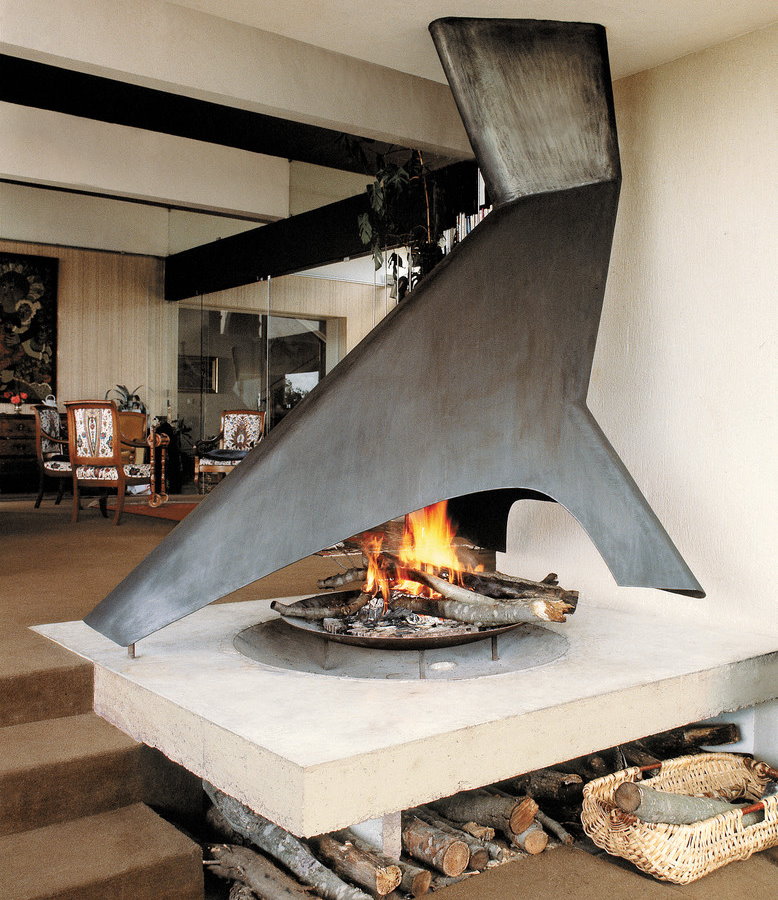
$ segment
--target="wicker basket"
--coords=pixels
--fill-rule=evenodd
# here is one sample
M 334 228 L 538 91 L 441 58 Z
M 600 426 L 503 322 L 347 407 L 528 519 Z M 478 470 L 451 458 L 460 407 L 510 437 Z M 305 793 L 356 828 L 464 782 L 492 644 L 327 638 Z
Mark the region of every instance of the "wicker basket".
M 588 783 L 584 789 L 582 823 L 587 835 L 610 854 L 622 857 L 656 878 L 680 884 L 689 883 L 732 861 L 746 859 L 756 852 L 778 844 L 778 795 L 764 798 L 764 821 L 743 827 L 741 810 L 735 810 L 689 825 L 651 824 L 620 810 L 613 801 L 614 792 L 622 782 L 642 780 L 644 769 L 632 767 Z M 667 760 L 648 782 L 655 789 L 701 796 L 716 796 L 729 800 L 744 798 L 756 801 L 761 797 L 767 778 L 761 775 L 767 768 L 741 756 L 723 753 L 706 753 Z

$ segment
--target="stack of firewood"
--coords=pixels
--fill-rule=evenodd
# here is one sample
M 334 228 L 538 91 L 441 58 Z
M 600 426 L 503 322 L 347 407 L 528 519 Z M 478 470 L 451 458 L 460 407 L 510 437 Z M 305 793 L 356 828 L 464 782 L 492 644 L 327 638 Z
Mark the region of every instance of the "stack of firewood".
M 736 724 L 690 725 L 513 778 L 486 788 L 464 792 L 402 813 L 402 857 L 395 861 L 370 847 L 348 829 L 303 841 L 209 785 L 204 786 L 213 804 L 207 816 L 211 833 L 219 842 L 203 842 L 208 871 L 231 883 L 229 900 L 290 900 L 319 897 L 325 900 L 361 900 L 418 897 L 502 863 L 543 852 L 547 847 L 582 839 L 580 816 L 584 782 L 632 765 L 648 766 L 681 754 L 698 752 L 701 745 L 730 744 L 741 738 Z M 625 798 L 625 803 L 651 804 L 656 798 L 642 796 Z

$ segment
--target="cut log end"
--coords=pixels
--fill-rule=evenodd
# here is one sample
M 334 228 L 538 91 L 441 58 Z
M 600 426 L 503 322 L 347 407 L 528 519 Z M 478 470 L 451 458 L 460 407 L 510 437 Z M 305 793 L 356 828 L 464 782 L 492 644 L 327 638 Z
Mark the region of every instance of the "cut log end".
M 548 836 L 543 829 L 535 825 L 531 825 L 524 833 L 514 836 L 513 843 L 525 852 L 531 855 L 537 855 L 543 852 L 546 848 L 548 844 Z
M 470 859 L 470 850 L 464 842 L 458 841 L 453 841 L 443 854 L 442 867 L 444 874 L 454 877 L 462 874 L 468 866 Z
M 641 794 L 639 786 L 633 782 L 623 782 L 616 790 L 614 794 L 614 799 L 618 807 L 623 811 L 629 813 L 633 813 L 639 808 L 641 801 Z
M 520 834 L 526 831 L 532 824 L 538 811 L 538 804 L 530 797 L 524 797 L 516 803 L 510 814 L 509 827 L 513 834 Z

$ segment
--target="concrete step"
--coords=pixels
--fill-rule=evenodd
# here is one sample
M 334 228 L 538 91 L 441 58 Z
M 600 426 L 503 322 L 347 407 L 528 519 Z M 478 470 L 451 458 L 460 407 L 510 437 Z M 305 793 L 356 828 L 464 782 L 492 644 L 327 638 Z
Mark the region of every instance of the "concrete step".
M 14 625 L 1 625 L 0 633 L 0 727 L 84 713 L 92 709 L 93 695 L 93 665 L 82 658 L 25 627 Z
M 198 846 L 142 804 L 134 804 L 119 809 L 31 830 L 24 833 L 0 837 L 0 871 L 2 875 L 0 894 L 6 900 L 167 900 L 203 900 L 203 884 L 201 854 Z
M 143 777 L 140 766 L 142 746 L 93 713 L 0 728 L 0 835 L 15 833 L 116 808 L 143 799 Z

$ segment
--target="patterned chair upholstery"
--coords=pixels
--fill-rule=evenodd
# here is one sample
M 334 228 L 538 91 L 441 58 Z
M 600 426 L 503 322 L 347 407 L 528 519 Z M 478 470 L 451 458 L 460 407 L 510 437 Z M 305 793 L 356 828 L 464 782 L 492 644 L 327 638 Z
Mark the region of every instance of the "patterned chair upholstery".
M 144 447 L 144 442 L 125 438 L 121 432 L 119 413 L 111 401 L 82 401 L 66 403 L 68 422 L 70 464 L 73 487 L 73 509 L 71 521 L 78 522 L 79 502 L 79 487 L 114 488 L 117 492 L 117 502 L 113 525 L 119 525 L 122 513 L 127 485 L 148 485 L 151 493 L 151 505 L 157 505 L 167 499 L 166 494 L 155 494 L 153 467 L 151 463 L 126 462 L 122 457 L 123 449 L 130 447 Z M 100 508 L 104 513 L 104 501 Z
M 67 453 L 68 445 L 66 433 L 62 426 L 60 415 L 56 407 L 39 404 L 33 407 L 35 418 L 36 452 L 39 469 L 39 492 L 33 508 L 39 508 L 44 492 L 46 478 L 55 479 L 59 482 L 55 506 L 60 503 L 67 483 L 71 477 L 71 467 Z
M 249 410 L 224 410 L 221 417 L 221 429 L 218 436 L 196 444 L 195 466 L 195 483 L 202 489 L 201 474 L 228 474 L 264 436 L 265 412 Z

